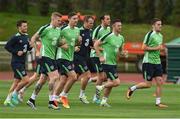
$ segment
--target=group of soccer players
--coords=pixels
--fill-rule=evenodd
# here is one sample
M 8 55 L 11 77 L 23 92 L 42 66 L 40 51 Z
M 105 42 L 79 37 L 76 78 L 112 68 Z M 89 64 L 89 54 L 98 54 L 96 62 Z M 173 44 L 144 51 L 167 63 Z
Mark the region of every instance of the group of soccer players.
M 13 107 L 23 100 L 24 91 L 38 79 L 33 92 L 27 103 L 32 109 L 36 109 L 35 101 L 37 96 L 45 82 L 48 80 L 49 94 L 48 108 L 58 110 L 61 104 L 66 108 L 70 108 L 68 99 L 68 95 L 74 83 L 79 79 L 81 83 L 79 98 L 80 101 L 85 104 L 89 104 L 85 91 L 89 81 L 92 80 L 96 80 L 95 93 L 93 97 L 93 102 L 102 105 L 100 106 L 110 107 L 107 101 L 113 87 L 119 86 L 120 82 L 117 70 L 117 63 L 119 60 L 120 55 L 126 55 L 126 51 L 123 50 L 124 38 L 121 34 L 122 24 L 118 18 L 111 23 L 110 15 L 106 14 L 100 17 L 101 23 L 92 31 L 94 23 L 94 18 L 91 16 L 85 16 L 82 28 L 77 28 L 78 19 L 78 15 L 73 12 L 68 14 L 68 24 L 64 24 L 61 19 L 62 15 L 57 12 L 53 12 L 51 16 L 51 20 L 50 24 L 44 25 L 29 39 L 27 32 L 28 27 L 27 25 L 27 21 L 21 20 L 17 22 L 18 33 L 11 38 L 7 43 L 5 47 L 12 55 L 11 65 L 14 73 L 14 80 L 4 104 L 4 105 Z M 160 102 L 161 95 L 162 77 L 162 69 L 159 54 L 162 47 L 162 35 L 160 34 L 161 28 L 161 20 L 156 18 L 152 23 L 152 31 L 147 33 L 144 40 L 143 49 L 145 50 L 145 54 L 143 64 L 143 72 L 144 78 L 148 81 L 130 87 L 127 92 L 127 99 L 130 99 L 131 96 L 136 89 L 149 88 L 152 84 L 152 79 L 155 78 L 157 84 L 156 99 L 156 106 L 161 107 L 168 107 Z M 34 46 L 36 50 L 36 58 L 37 63 L 36 72 L 29 78 L 26 72 L 25 65 L 25 60 L 27 52 L 31 50 Z M 100 95 L 104 89 L 104 93 L 101 100 Z

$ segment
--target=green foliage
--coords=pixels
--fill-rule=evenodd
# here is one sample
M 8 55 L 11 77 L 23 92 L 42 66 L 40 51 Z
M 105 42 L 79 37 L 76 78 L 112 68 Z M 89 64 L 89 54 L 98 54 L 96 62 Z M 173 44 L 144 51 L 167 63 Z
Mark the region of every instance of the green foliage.
M 50 0 L 38 0 L 38 5 L 39 11 L 42 16 L 47 16 L 49 12 L 49 6 L 50 8 L 49 1 Z
M 172 21 L 174 25 L 179 26 L 180 26 L 180 1 L 178 0 L 176 0 L 174 8 L 172 17 L 173 17 Z
M 126 18 L 125 20 L 129 23 L 138 23 L 140 19 L 139 18 L 139 11 L 138 0 L 132 0 L 134 1 L 130 0 L 126 0 L 126 10 L 125 8 L 126 16 L 125 14 Z
M 58 11 L 62 14 L 69 14 L 67 13 L 72 12 L 73 8 L 72 10 L 72 1 L 70 0 L 56 0 L 57 6 L 57 11 Z
M 146 23 L 150 23 L 151 19 L 153 19 L 155 15 L 155 0 L 142 0 L 142 1 L 140 5 L 140 12 L 139 10 L 141 21 L 142 21 Z
M 161 19 L 163 22 L 167 23 L 168 22 L 169 24 L 169 19 L 171 18 L 169 18 L 172 13 L 173 7 L 173 5 L 172 0 L 159 0 L 158 2 L 157 0 L 156 13 L 155 17 L 156 15 L 156 17 Z
M 11 36 L 17 32 L 16 25 L 16 21 L 20 19 L 24 19 L 28 21 L 29 25 L 29 35 L 32 36 L 39 28 L 41 26 L 50 22 L 50 18 L 48 17 L 44 17 L 28 15 L 15 14 L 7 13 L 0 13 L 0 18 L 4 18 L 2 19 L 0 19 L 0 34 L 3 34 L 1 35 L 0 36 L 0 41 L 5 41 Z M 140 41 L 140 42 L 143 40 L 144 36 L 151 28 L 152 27 L 148 24 L 125 24 L 123 21 L 122 36 L 123 34 L 127 42 L 129 41 L 133 42 Z M 168 42 L 171 40 L 180 36 L 180 30 L 178 27 L 174 27 L 169 25 L 164 25 L 162 28 L 162 32 L 164 36 L 164 42 Z M 99 21 L 98 19 L 97 21 Z
M 28 8 L 28 0 L 18 0 L 14 1 L 16 2 L 16 8 L 19 13 L 28 14 L 29 13 Z
M 7 11 L 8 5 L 8 1 L 6 0 L 0 0 L 0 11 Z

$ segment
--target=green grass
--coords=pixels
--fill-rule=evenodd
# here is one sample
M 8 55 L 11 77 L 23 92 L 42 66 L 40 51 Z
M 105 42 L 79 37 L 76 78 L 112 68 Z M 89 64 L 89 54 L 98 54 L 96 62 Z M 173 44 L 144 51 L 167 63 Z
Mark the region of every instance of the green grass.
M 49 23 L 50 19 L 47 17 L 34 16 L 26 15 L 19 14 L 13 13 L 15 14 L 9 13 L 0 13 L 0 19 L 1 17 L 0 21 L 1 25 L 0 23 L 0 34 L 4 34 L 2 35 L 0 35 L 0 41 L 5 41 L 11 37 L 11 36 L 17 32 L 16 25 L 16 21 L 22 19 L 24 19 L 28 21 L 29 27 L 29 32 L 28 32 L 31 37 L 41 26 Z
M 129 85 L 125 84 L 123 84 L 117 88 L 113 89 L 113 91 L 110 97 L 109 102 L 112 106 L 111 108 L 104 108 L 97 105 L 91 103 L 87 105 L 81 104 L 79 100 L 78 101 L 79 87 L 80 87 L 79 82 L 75 84 L 70 92 L 69 97 L 71 108 L 72 109 L 67 109 L 61 108 L 63 109 L 59 111 L 55 110 L 49 110 L 47 107 L 48 97 L 47 84 L 44 86 L 38 97 L 36 102 L 38 110 L 35 111 L 28 107 L 25 103 L 32 93 L 33 86 L 29 89 L 27 91 L 25 97 L 25 102 L 21 104 L 14 108 L 5 107 L 3 106 L 3 102 L 5 98 L 9 88 L 11 84 L 11 81 L 0 81 L 0 102 L 1 100 L 0 109 L 0 118 L 21 118 L 25 117 L 32 118 L 84 118 L 122 118 L 131 117 L 135 118 L 139 117 L 146 118 L 154 117 L 161 118 L 172 118 L 179 117 L 180 119 L 180 92 L 179 87 L 178 85 L 170 84 L 166 84 L 164 87 L 163 96 L 162 101 L 168 104 L 169 108 L 163 109 L 158 109 L 154 104 L 154 98 L 152 95 L 155 89 L 155 87 L 152 88 L 147 90 L 140 90 L 135 93 L 132 99 L 133 100 L 127 101 L 125 98 L 125 94 L 126 90 Z M 89 99 L 91 99 L 94 92 L 94 84 L 89 84 L 87 90 L 87 95 Z
M 49 17 L 44 17 L 37 15 L 39 14 L 31 15 L 25 15 L 13 13 L 0 13 L 0 35 L 0 41 L 5 41 L 11 36 L 17 32 L 16 29 L 16 21 L 20 19 L 24 19 L 28 20 L 29 24 L 29 35 L 32 36 L 39 28 L 41 26 L 45 24 L 49 23 L 50 20 Z M 142 42 L 146 33 L 151 29 L 151 26 L 147 24 L 123 24 L 123 27 L 122 34 L 125 38 L 126 42 L 130 41 L 133 42 L 139 41 Z M 172 26 L 173 25 L 164 25 L 162 31 L 163 36 L 164 34 L 164 42 L 168 42 L 178 37 L 180 37 L 180 28 Z M 36 11 L 37 8 L 32 7 L 31 9 Z

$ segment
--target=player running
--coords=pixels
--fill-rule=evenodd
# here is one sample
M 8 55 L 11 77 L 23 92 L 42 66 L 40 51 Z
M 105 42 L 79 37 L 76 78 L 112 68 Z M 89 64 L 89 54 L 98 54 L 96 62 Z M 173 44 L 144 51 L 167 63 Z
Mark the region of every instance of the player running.
M 102 37 L 98 40 L 96 41 L 94 45 L 96 52 L 97 55 L 102 63 L 103 70 L 106 74 L 106 78 L 109 80 L 103 85 L 97 85 L 96 88 L 100 91 L 102 91 L 104 88 L 104 94 L 101 102 L 100 103 L 101 107 L 102 106 L 110 107 L 110 106 L 107 102 L 109 96 L 113 87 L 115 87 L 119 86 L 120 82 L 120 80 L 118 76 L 117 69 L 117 58 L 119 58 L 120 52 L 121 50 L 121 54 L 124 53 L 123 48 L 124 41 L 124 37 L 120 34 L 122 26 L 121 22 L 118 18 L 117 20 L 113 21 L 112 26 L 112 32 L 109 33 Z M 100 49 L 102 48 L 103 50 L 101 51 Z
M 56 100 L 59 98 L 59 94 L 60 94 L 61 102 L 62 102 L 64 107 L 66 108 L 70 108 L 67 96 L 68 96 L 68 93 L 72 86 L 76 81 L 77 79 L 77 75 L 74 70 L 73 62 L 75 47 L 80 41 L 80 33 L 79 28 L 76 27 L 76 26 L 78 22 L 78 15 L 75 13 L 73 12 L 68 15 L 69 24 L 61 28 L 61 39 L 66 41 L 65 42 L 67 43 L 68 47 L 68 49 L 66 49 L 58 48 L 57 55 L 57 62 L 58 68 L 60 72 L 61 76 L 60 80 L 58 83 L 54 92 L 54 100 Z
M 7 43 L 5 47 L 5 49 L 11 53 L 12 54 L 11 65 L 12 68 L 14 73 L 14 79 L 13 83 L 10 88 L 9 91 L 8 95 L 4 103 L 5 106 L 9 106 L 14 107 L 14 104 L 18 104 L 19 103 L 18 96 L 18 92 L 22 87 L 28 83 L 29 79 L 29 78 L 26 72 L 25 65 L 25 61 L 27 52 L 31 50 L 32 48 L 32 46 L 30 46 L 29 39 L 29 37 L 27 33 L 28 29 L 28 26 L 27 21 L 23 20 L 19 20 L 18 22 L 17 20 L 17 25 L 18 33 L 11 38 Z
M 91 16 L 85 16 L 84 20 L 84 24 L 83 25 L 80 29 L 80 35 L 82 38 L 82 43 L 78 50 L 79 51 L 75 51 L 74 56 L 74 60 L 75 70 L 78 76 L 78 79 L 82 80 L 81 81 L 81 86 L 80 93 L 79 97 L 80 101 L 86 104 L 90 104 L 89 103 L 85 94 L 85 90 L 88 83 L 89 77 L 90 79 L 91 74 L 89 70 L 87 64 L 88 59 L 89 61 L 90 56 L 90 52 L 91 48 L 89 47 L 93 47 L 92 38 L 92 30 L 91 30 L 93 26 L 94 22 L 94 18 Z
M 38 80 L 38 78 L 40 75 L 42 71 L 42 67 L 41 62 L 42 62 L 41 57 L 42 59 L 40 52 L 41 47 L 41 43 L 40 40 L 37 40 L 35 46 L 35 54 L 36 66 L 36 70 L 32 76 L 31 75 L 29 83 L 22 88 L 19 92 L 19 93 L 18 97 L 21 102 L 23 102 L 23 98 L 25 90 L 31 86 L 34 82 Z
M 168 106 L 161 103 L 161 93 L 163 81 L 162 75 L 163 73 L 160 57 L 160 50 L 163 50 L 162 44 L 163 40 L 163 37 L 161 33 L 162 22 L 160 19 L 154 18 L 152 21 L 152 31 L 148 32 L 145 37 L 144 40 L 142 47 L 142 48 L 145 52 L 143 60 L 143 76 L 146 81 L 135 85 L 130 87 L 127 92 L 127 99 L 130 99 L 132 95 L 135 91 L 137 89 L 141 89 L 150 88 L 152 85 L 152 80 L 154 79 L 157 85 L 156 94 L 156 101 L 155 105 L 161 108 L 164 108 L 168 107 Z
M 49 81 L 49 103 L 48 107 L 54 109 L 60 109 L 60 108 L 53 100 L 53 93 L 56 80 L 60 79 L 59 78 L 59 74 L 57 68 L 55 57 L 56 56 L 57 44 L 59 42 L 60 36 L 60 31 L 59 26 L 61 22 L 61 18 L 62 16 L 61 14 L 57 12 L 53 12 L 51 16 L 51 20 L 50 24 L 45 25 L 40 28 L 33 36 L 31 40 L 33 44 L 37 39 L 39 39 L 40 37 L 42 44 L 42 49 L 41 53 L 42 59 L 42 66 L 45 71 L 43 72 L 48 75 Z
M 93 49 L 91 49 L 91 52 L 90 57 L 92 58 L 90 58 L 92 66 L 90 67 L 89 68 L 91 72 L 93 77 L 97 77 L 96 85 L 102 85 L 103 79 L 104 79 L 104 75 L 101 64 L 99 60 L 99 58 L 96 54 L 95 50 Z M 109 27 L 111 19 L 110 21 L 110 15 L 106 14 L 100 17 L 101 23 L 101 25 L 97 26 L 93 32 L 93 37 L 92 35 L 93 42 L 94 42 L 106 34 L 110 32 L 110 27 Z M 96 88 L 96 92 L 93 98 L 93 102 L 99 104 L 100 102 L 100 93 Z

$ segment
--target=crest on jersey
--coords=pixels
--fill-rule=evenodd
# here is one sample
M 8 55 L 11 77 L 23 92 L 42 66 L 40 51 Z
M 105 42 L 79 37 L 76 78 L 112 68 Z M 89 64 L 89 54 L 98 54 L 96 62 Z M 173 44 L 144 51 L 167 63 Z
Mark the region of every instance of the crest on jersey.
M 68 67 L 68 69 L 71 69 L 72 68 L 70 64 Z
M 25 75 L 25 71 L 22 71 L 22 74 Z
M 151 78 L 151 76 L 147 76 L 147 80 L 150 80 Z
M 52 64 L 50 67 L 53 71 L 54 67 Z
M 83 68 L 86 70 L 89 68 L 86 66 Z
M 118 77 L 118 74 L 116 73 L 113 75 L 116 77 Z
M 21 43 L 22 43 L 22 40 L 18 41 Z

